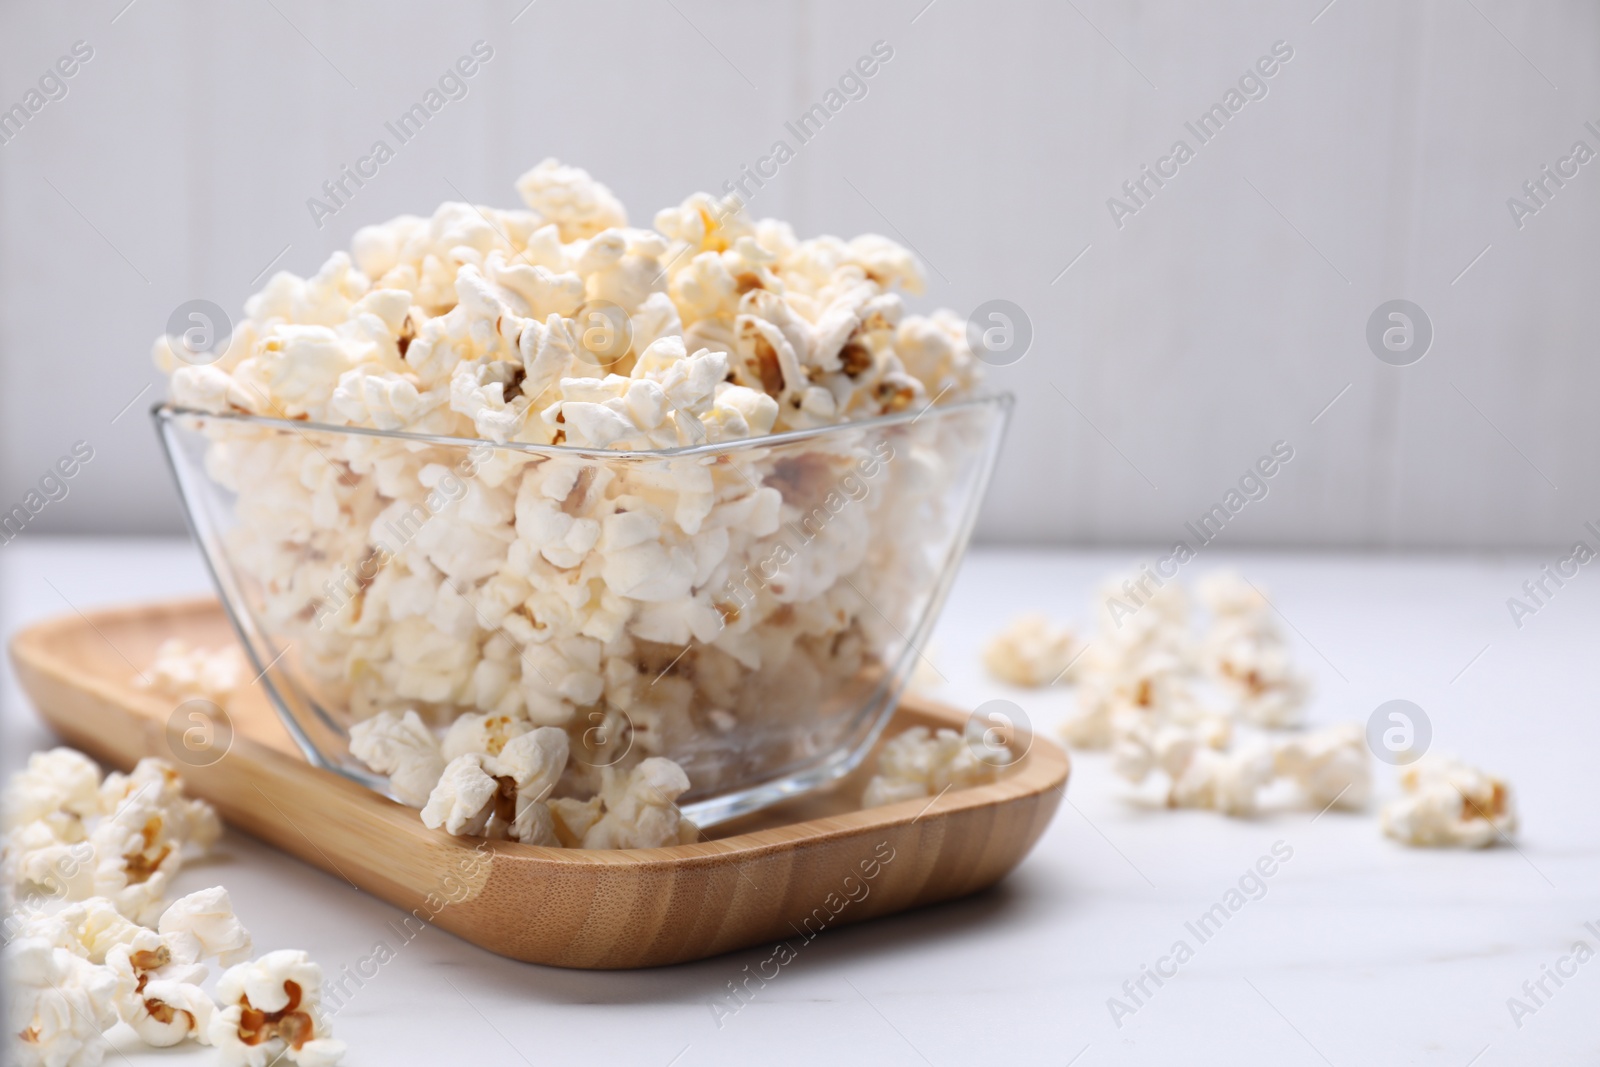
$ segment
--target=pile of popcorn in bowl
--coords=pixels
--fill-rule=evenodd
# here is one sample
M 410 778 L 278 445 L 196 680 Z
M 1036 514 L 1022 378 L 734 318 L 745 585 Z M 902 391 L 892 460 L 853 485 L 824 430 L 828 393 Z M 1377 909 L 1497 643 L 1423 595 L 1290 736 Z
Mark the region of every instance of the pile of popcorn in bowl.
M 238 626 L 299 742 L 319 761 L 370 781 L 444 831 L 576 848 L 652 847 L 693 838 L 685 812 L 712 821 L 832 780 L 862 757 L 886 719 L 955 570 L 996 454 L 1010 400 L 978 396 L 979 367 L 959 316 L 906 314 L 901 294 L 921 291 L 921 271 L 909 251 L 882 237 L 798 239 L 786 223 L 748 218 L 737 201 L 698 194 L 635 228 L 612 192 L 583 171 L 547 159 L 516 182 L 526 208 L 503 210 L 458 203 L 362 229 L 310 279 L 277 273 L 215 350 L 195 352 L 174 336 L 157 340 L 154 358 L 170 375 L 169 401 L 156 415 L 195 529 Z

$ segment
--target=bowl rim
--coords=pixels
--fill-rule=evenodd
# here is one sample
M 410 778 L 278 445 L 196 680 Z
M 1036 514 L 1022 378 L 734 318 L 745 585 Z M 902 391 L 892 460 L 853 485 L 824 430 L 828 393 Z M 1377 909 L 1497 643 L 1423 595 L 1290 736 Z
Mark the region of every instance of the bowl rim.
M 499 442 L 486 438 L 439 435 L 314 422 L 310 420 L 268 416 L 234 410 L 216 412 L 176 405 L 164 400 L 156 402 L 149 413 L 158 426 L 184 418 L 214 419 L 293 431 L 356 435 L 442 446 L 474 448 L 483 447 L 535 455 L 555 455 L 611 459 L 651 459 L 691 457 L 743 451 L 832 436 L 849 431 L 862 431 L 914 423 L 930 412 L 942 417 L 966 410 L 989 407 L 1008 415 L 1015 405 L 1014 393 L 1003 392 L 985 393 L 940 405 L 936 397 L 918 410 L 706 444 L 681 446 L 667 449 L 624 450 L 522 442 Z

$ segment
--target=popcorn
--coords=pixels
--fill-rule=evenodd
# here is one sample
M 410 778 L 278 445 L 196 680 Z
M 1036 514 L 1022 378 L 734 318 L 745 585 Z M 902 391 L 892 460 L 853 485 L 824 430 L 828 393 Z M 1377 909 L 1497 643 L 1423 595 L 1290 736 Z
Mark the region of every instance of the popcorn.
M 1018 617 L 986 645 L 983 654 L 984 666 L 997 678 L 1014 685 L 1032 688 L 1050 685 L 1068 673 L 1079 650 L 1079 642 L 1070 630 L 1055 626 L 1043 614 L 1029 613 Z
M 1364 730 L 1357 724 L 1345 724 L 1293 738 L 1276 745 L 1274 752 L 1276 774 L 1296 780 L 1312 804 L 1320 808 L 1335 806 L 1350 810 L 1365 808 L 1370 795 L 1371 783 L 1370 761 Z
M 180 638 L 170 638 L 158 648 L 155 662 L 147 672 L 148 681 L 142 678 L 137 684 L 176 699 L 204 699 L 223 707 L 249 680 L 245 660 L 239 647 L 231 644 L 215 651 L 191 646 Z
M 1271 750 L 1266 745 L 1252 745 L 1233 751 L 1221 752 L 1209 747 L 1198 748 L 1179 774 L 1173 780 L 1168 802 L 1173 807 L 1209 808 L 1228 815 L 1246 815 L 1255 811 L 1258 791 L 1272 780 L 1273 762 Z
M 964 788 L 996 781 L 1000 767 L 1008 762 L 998 750 L 993 760 L 980 760 L 967 739 L 953 730 L 942 728 L 932 735 L 926 727 L 916 726 L 907 729 L 885 743 L 879 754 L 877 773 L 869 782 L 863 794 L 862 805 L 869 808 L 901 801 L 936 796 L 951 788 Z M 1008 754 L 1008 746 L 998 746 Z
M 184 798 L 179 777 L 159 760 L 143 760 L 130 775 L 112 774 L 101 783 L 95 764 L 69 749 L 35 755 L 7 785 L 7 810 L 34 820 L 8 828 L 4 843 L 10 877 L 22 838 L 57 840 L 55 830 L 75 827 L 84 877 L 66 874 L 55 898 L 8 915 L 3 963 L 8 986 L 8 1062 L 65 1067 L 99 1065 L 110 1046 L 103 1034 L 120 1019 L 148 1046 L 169 1047 L 191 1039 L 203 1044 L 221 1041 L 226 1063 L 266 1065 L 273 1053 L 303 1065 L 334 1064 L 344 1049 L 314 1017 L 320 972 L 299 953 L 288 953 L 303 965 L 278 968 L 287 978 L 280 1003 L 251 987 L 268 1011 L 255 1011 L 243 993 L 230 993 L 229 1026 L 218 1028 L 219 1010 L 204 989 L 208 959 L 246 969 L 252 941 L 233 912 L 227 891 L 219 887 L 192 893 L 163 907 L 159 891 L 186 848 L 208 845 L 219 830 L 215 815 L 206 805 Z M 107 889 L 115 895 L 73 899 L 73 894 Z M 300 1002 L 309 988 L 309 1009 Z
M 344 1043 L 328 1036 L 328 1027 L 320 1012 L 322 970 L 300 950 L 277 950 L 255 961 L 232 966 L 219 981 L 216 994 L 222 1006 L 214 1013 L 208 1028 L 209 1040 L 219 1048 L 221 1062 L 232 1067 L 266 1067 L 280 1058 L 299 1067 L 321 1067 L 338 1062 L 346 1049 Z
M 564 166 L 553 158 L 545 160 L 516 180 L 517 190 L 528 207 L 558 226 L 563 241 L 594 237 L 609 228 L 626 226 L 627 222 L 624 208 L 607 187 L 594 180 L 582 169 Z
M 166 1047 L 178 1044 L 187 1039 L 193 1039 L 203 1044 L 211 1044 L 209 1033 L 215 1008 L 210 996 L 199 985 L 166 979 L 153 979 L 144 983 L 138 993 L 130 997 L 121 1011 L 123 1019 L 146 1044 L 156 1047 Z
M 1300 724 L 1309 695 L 1309 680 L 1293 666 L 1285 638 L 1273 615 L 1271 604 L 1257 588 L 1241 577 L 1224 572 L 1208 575 L 1198 584 L 1201 598 L 1215 615 L 1213 628 L 1204 643 L 1201 654 L 1205 670 L 1238 702 L 1241 716 L 1247 721 L 1276 729 Z
M 7 785 L 0 806 L 3 810 L 4 828 L 9 831 L 40 820 L 60 816 L 80 822 L 100 814 L 100 770 L 92 761 L 72 749 L 57 748 L 46 752 L 36 752 L 29 757 L 26 769 L 13 776 Z
M 6 945 L 0 959 L 6 978 L 6 1014 L 11 1062 L 27 1067 L 95 1067 L 102 1062 L 109 1045 L 103 1033 L 117 1022 L 116 1008 L 117 980 L 111 972 L 39 937 L 20 937 Z
M 251 949 L 251 938 L 234 914 L 229 896 L 225 889 L 217 887 L 192 893 L 174 902 L 161 915 L 157 928 L 176 960 L 193 962 L 205 958 L 215 958 L 226 967 L 247 959 Z
M 600 795 L 605 812 L 583 835 L 583 848 L 651 848 L 694 841 L 699 834 L 693 823 L 681 817 L 674 800 L 689 789 L 688 778 L 677 764 L 657 756 L 645 760 L 625 775 L 610 767 L 604 768 L 604 783 Z
M 464 754 L 448 763 L 421 812 L 422 822 L 431 829 L 442 828 L 451 835 L 479 836 L 484 832 L 494 811 L 493 803 L 499 790 L 498 782 L 488 772 L 484 755 Z
M 414 710 L 407 710 L 401 717 L 388 710 L 354 725 L 350 733 L 350 753 L 376 771 L 389 776 L 389 784 L 397 799 L 410 806 L 421 808 L 444 772 L 445 762 L 439 743 Z
M 329 707 L 349 710 L 351 755 L 389 780 L 390 793 L 444 830 L 550 843 L 670 838 L 674 808 L 629 795 L 627 783 L 645 761 L 681 750 L 722 717 L 755 727 L 803 717 L 883 664 L 920 603 L 935 564 L 890 537 L 911 513 L 932 528 L 949 528 L 946 493 L 977 446 L 971 425 L 935 419 L 741 449 L 691 451 L 963 400 L 979 385 L 959 315 L 908 315 L 899 291 L 918 292 L 922 276 L 911 253 L 883 237 L 798 239 L 785 223 L 748 218 L 737 203 L 699 194 L 655 215 L 655 230 L 633 227 L 613 193 L 583 171 L 546 159 L 515 183 L 527 210 L 505 211 L 453 202 L 361 230 L 310 279 L 279 272 L 249 302 L 224 355 L 206 368 L 187 368 L 163 339 L 153 354 L 173 375 L 172 398 L 208 412 L 229 410 L 301 421 L 299 433 L 234 420 L 205 422 L 207 475 L 237 497 L 226 547 L 266 625 L 296 648 L 296 664 Z M 596 760 L 573 763 L 535 803 L 504 754 L 517 737 L 557 728 L 575 752 L 599 721 L 617 767 L 600 815 L 560 814 L 559 800 L 586 804 L 608 786 Z M 747 758 L 695 762 L 697 798 L 747 783 L 794 760 L 787 741 Z M 333 431 L 329 427 L 482 442 L 482 448 Z M 676 781 L 659 766 L 651 780 L 665 793 Z
M 1517 819 L 1509 786 L 1502 780 L 1451 757 L 1427 757 L 1403 770 L 1400 781 L 1405 795 L 1385 805 L 1381 813 L 1382 832 L 1404 844 L 1414 846 L 1484 848 L 1511 837 L 1517 829 Z
M 187 859 L 203 854 L 220 836 L 220 823 L 209 804 L 184 798 L 177 773 L 161 760 L 143 759 L 131 774 L 112 773 L 101 783 L 95 764 L 71 750 L 59 749 L 31 756 L 28 769 L 15 776 L 7 787 L 8 830 L 0 850 L 0 870 L 8 897 L 20 892 L 71 902 L 104 896 L 124 915 L 136 921 L 154 920 L 167 885 Z

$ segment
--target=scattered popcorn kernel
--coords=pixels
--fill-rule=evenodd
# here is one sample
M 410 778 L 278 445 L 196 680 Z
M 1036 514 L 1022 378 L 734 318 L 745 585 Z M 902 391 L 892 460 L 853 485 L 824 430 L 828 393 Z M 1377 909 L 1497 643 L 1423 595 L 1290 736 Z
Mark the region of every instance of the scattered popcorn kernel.
M 1371 789 L 1370 757 L 1363 728 L 1355 724 L 1344 724 L 1291 738 L 1275 745 L 1274 760 L 1277 775 L 1295 779 L 1313 805 L 1322 808 L 1330 805 L 1349 810 L 1360 810 L 1367 805 Z
M 992 675 L 1010 684 L 1032 688 L 1046 686 L 1069 674 L 1079 650 L 1079 643 L 1071 630 L 1053 625 L 1043 614 L 1031 613 L 1020 616 L 993 638 L 985 647 L 983 655 L 984 665 Z
M 1410 846 L 1484 848 L 1511 837 L 1517 830 L 1517 819 L 1509 786 L 1502 780 L 1450 757 L 1426 757 L 1402 771 L 1400 782 L 1405 794 L 1382 807 L 1381 821 L 1384 834 Z
M 10 1062 L 26 1067 L 98 1067 L 110 1046 L 102 1034 L 119 1020 L 115 1006 L 118 983 L 113 973 L 39 937 L 20 937 L 7 944 L 0 956 L 6 980 L 7 1020 L 7 1042 Z
M 1229 815 L 1247 815 L 1255 812 L 1259 790 L 1271 781 L 1273 770 L 1272 753 L 1265 745 L 1253 745 L 1223 753 L 1208 747 L 1198 748 L 1177 777 L 1173 780 L 1168 802 L 1170 806 L 1184 808 L 1208 808 Z
M 97 1067 L 112 1047 L 102 1034 L 120 1020 L 149 1047 L 220 1042 L 225 1063 L 264 1067 L 280 1058 L 302 1067 L 333 1065 L 344 1051 L 316 1017 L 320 972 L 298 952 L 268 954 L 268 972 L 282 978 L 279 997 L 237 978 L 227 1004 L 228 1024 L 217 1028 L 218 1008 L 203 987 L 212 960 L 246 970 L 252 940 L 235 915 L 227 890 L 215 886 L 166 903 L 163 891 L 184 857 L 205 850 L 221 831 L 211 807 L 185 797 L 177 772 L 159 760 L 142 760 L 130 774 L 112 773 L 101 782 L 96 764 L 68 748 L 34 755 L 27 769 L 12 776 L 6 787 L 7 808 L 33 820 L 8 827 L 2 840 L 8 892 L 29 881 L 44 891 L 7 916 L 3 965 L 7 982 L 8 1062 L 46 1067 Z M 269 1008 L 256 1011 L 242 987 Z M 218 990 L 230 990 L 226 975 Z
M 267 1067 L 281 1056 L 288 1063 L 304 1067 L 318 1067 L 339 1062 L 345 1050 L 344 1043 L 331 1038 L 321 1008 L 322 970 L 300 950 L 278 950 L 228 969 L 217 984 L 218 1007 L 209 1023 L 209 1037 L 221 1055 L 221 1062 L 232 1067 Z

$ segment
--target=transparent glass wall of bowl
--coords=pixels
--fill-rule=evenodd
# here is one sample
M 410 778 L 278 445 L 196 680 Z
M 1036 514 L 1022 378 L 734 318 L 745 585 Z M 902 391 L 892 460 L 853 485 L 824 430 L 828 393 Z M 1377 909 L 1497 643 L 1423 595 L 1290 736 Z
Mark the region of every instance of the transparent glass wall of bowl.
M 289 731 L 311 760 L 383 791 L 386 782 L 349 753 L 349 727 L 383 710 L 415 710 L 442 734 L 463 713 L 504 715 L 567 729 L 572 757 L 557 794 L 585 798 L 596 792 L 610 767 L 623 772 L 651 755 L 673 759 L 690 777 L 683 811 L 705 826 L 822 785 L 855 767 L 886 723 L 943 603 L 972 530 L 1011 410 L 1010 396 L 996 396 L 838 426 L 664 452 L 604 452 L 381 432 L 235 414 L 220 415 L 158 407 L 154 414 L 193 528 L 232 620 Z

